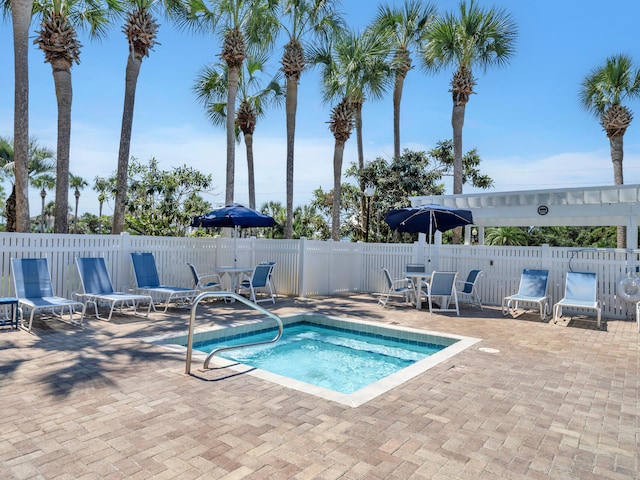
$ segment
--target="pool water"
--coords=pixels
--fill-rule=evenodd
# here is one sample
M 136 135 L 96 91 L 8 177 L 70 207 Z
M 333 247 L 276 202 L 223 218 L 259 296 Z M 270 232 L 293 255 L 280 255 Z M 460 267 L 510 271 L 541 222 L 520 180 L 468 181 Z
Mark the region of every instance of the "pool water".
M 230 371 L 228 378 L 237 378 L 238 373 L 250 375 L 279 385 L 351 407 L 357 407 L 381 395 L 440 364 L 480 341 L 480 339 L 445 333 L 435 332 L 372 321 L 341 318 L 306 312 L 280 317 L 284 325 L 283 337 L 275 343 L 222 352 L 213 357 L 210 368 L 218 380 L 221 372 Z M 247 322 L 237 322 L 231 317 L 227 326 L 219 324 L 200 327 L 194 335 L 193 363 L 204 362 L 208 352 L 223 345 L 235 345 L 274 339 L 276 332 L 273 321 L 265 319 Z M 186 354 L 188 332 L 180 334 L 163 335 L 142 339 L 179 353 Z M 209 378 L 206 370 L 199 369 L 196 377 Z
M 324 326 L 307 323 L 301 323 L 285 327 L 282 338 L 275 343 L 222 352 L 219 356 L 247 365 L 342 393 L 349 394 L 409 366 L 442 349 L 445 345 L 403 341 L 389 337 L 369 335 L 354 331 L 334 329 Z M 263 331 L 250 336 L 199 343 L 194 345 L 194 349 L 207 353 L 218 347 L 267 340 L 274 337 L 274 331 Z

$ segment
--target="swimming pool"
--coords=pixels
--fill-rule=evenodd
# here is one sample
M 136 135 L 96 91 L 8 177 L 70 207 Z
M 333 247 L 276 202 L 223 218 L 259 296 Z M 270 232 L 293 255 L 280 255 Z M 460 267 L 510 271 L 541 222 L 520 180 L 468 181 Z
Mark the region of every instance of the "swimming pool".
M 476 343 L 479 339 L 339 318 L 307 313 L 303 313 L 281 318 L 285 327 L 283 336 L 277 343 L 228 351 L 215 356 L 211 366 L 232 368 L 279 384 L 347 405 L 358 406 L 399 385 Z M 203 361 L 209 351 L 222 345 L 236 345 L 274 337 L 270 320 L 245 325 L 197 332 L 194 337 L 193 362 Z M 146 339 L 178 351 L 184 351 L 187 340 L 187 334 L 166 338 Z

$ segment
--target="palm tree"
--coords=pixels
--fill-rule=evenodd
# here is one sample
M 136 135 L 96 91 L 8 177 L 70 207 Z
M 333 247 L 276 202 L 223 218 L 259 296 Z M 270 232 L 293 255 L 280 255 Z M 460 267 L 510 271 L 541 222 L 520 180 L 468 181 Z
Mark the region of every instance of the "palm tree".
M 16 200 L 18 196 L 16 182 L 14 181 L 16 169 L 15 162 L 15 153 L 12 141 L 6 138 L 0 137 L 0 164 L 2 176 L 9 178 L 12 182 L 12 191 L 6 202 L 5 207 L 7 219 L 7 231 L 16 231 L 17 217 Z M 31 137 L 29 144 L 28 154 L 27 179 L 34 175 L 38 175 L 55 171 L 55 154 L 50 148 L 38 146 L 36 137 Z
M 88 182 L 84 179 L 82 177 L 70 174 L 70 187 L 75 189 L 74 193 L 75 201 L 74 226 L 74 234 L 78 233 L 77 232 L 78 214 L 78 207 L 80 195 L 80 190 L 84 189 L 84 187 L 88 186 Z
M 615 185 L 623 185 L 623 137 L 633 118 L 633 114 L 629 108 L 621 104 L 623 100 L 640 96 L 640 69 L 634 68 L 631 58 L 625 55 L 620 54 L 607 58 L 605 65 L 597 67 L 586 77 L 582 83 L 580 94 L 580 101 L 583 108 L 597 116 L 609 139 L 611 160 L 613 164 L 614 178 Z M 620 226 L 617 231 L 617 248 L 626 248 L 626 227 Z
M 247 56 L 247 49 L 259 46 L 266 50 L 272 46 L 278 28 L 277 11 L 279 0 L 228 0 L 224 1 L 206 0 L 189 0 L 185 8 L 179 15 L 182 25 L 203 29 L 209 29 L 222 35 L 223 41 L 221 57 L 228 67 L 228 75 L 226 123 L 226 141 L 227 153 L 225 203 L 230 205 L 234 200 L 235 160 L 235 135 L 236 101 L 241 67 Z
M 340 102 L 332 109 L 329 127 L 335 139 L 333 166 L 334 170 L 334 187 L 332 217 L 332 238 L 337 241 L 340 237 L 340 218 L 341 176 L 344 147 L 354 126 L 357 130 L 359 166 L 364 167 L 362 143 L 362 106 L 367 97 L 379 98 L 384 92 L 389 83 L 390 78 L 388 65 L 385 60 L 389 50 L 389 43 L 385 36 L 374 30 L 368 30 L 360 35 L 350 32 L 344 32 L 322 46 L 313 49 L 312 61 L 322 67 L 322 88 L 325 101 L 337 100 Z
M 321 38 L 326 40 L 330 34 L 334 34 L 344 28 L 344 20 L 335 10 L 338 0 L 284 0 L 283 13 L 280 18 L 281 24 L 288 40 L 284 47 L 284 51 L 281 61 L 286 83 L 286 124 L 287 146 L 286 169 L 286 217 L 284 231 L 284 238 L 293 239 L 293 213 L 294 151 L 298 91 L 298 85 L 302 74 L 307 65 L 303 44 L 307 38 Z
M 432 25 L 425 32 L 421 54 L 424 67 L 430 71 L 438 71 L 445 67 L 452 67 L 456 69 L 451 80 L 453 106 L 452 117 L 454 148 L 454 171 L 453 194 L 461 194 L 463 185 L 462 142 L 462 131 L 466 105 L 474 91 L 476 83 L 472 69 L 477 66 L 485 70 L 490 66 L 506 64 L 514 53 L 517 28 L 511 17 L 505 10 L 493 8 L 483 10 L 472 0 L 467 4 L 464 0 L 459 3 L 459 16 L 449 13 L 435 19 Z
M 18 232 L 30 232 L 30 220 L 28 190 L 28 168 L 30 148 L 29 131 L 29 81 L 28 68 L 29 30 L 33 5 L 33 0 L 10 0 L 13 31 L 14 63 L 14 139 L 15 181 L 14 188 L 16 192 L 15 199 L 15 216 L 14 229 Z
M 117 180 L 112 229 L 112 234 L 121 234 L 124 229 L 124 218 L 126 203 L 127 178 L 136 90 L 137 82 L 143 59 L 148 56 L 155 45 L 159 27 L 153 12 L 163 7 L 169 12 L 174 10 L 179 4 L 179 0 L 125 0 L 125 4 L 129 7 L 123 28 L 129 47 L 129 53 L 126 67 L 124 105 L 123 110 L 119 151 L 118 155 Z
M 399 158 L 401 153 L 400 148 L 400 108 L 405 78 L 412 67 L 411 52 L 421 45 L 422 37 L 436 16 L 436 7 L 429 3 L 422 3 L 416 0 L 406 0 L 402 7 L 379 6 L 377 15 L 374 21 L 374 27 L 389 30 L 392 36 L 395 52 L 392 62 L 395 78 L 393 95 L 394 135 L 394 157 Z
M 488 228 L 485 237 L 485 244 L 489 245 L 504 246 L 502 245 L 520 246 L 524 246 L 528 245 L 528 234 L 520 227 L 506 226 L 504 227 L 494 227 Z
M 102 231 L 102 223 L 103 207 L 104 203 L 108 200 L 109 196 L 112 191 L 112 182 L 104 177 L 96 176 L 94 180 L 93 190 L 98 192 L 99 211 L 98 226 L 98 231 L 101 235 Z
M 44 173 L 31 178 L 31 185 L 37 188 L 41 188 L 40 194 L 42 201 L 41 209 L 40 226 L 40 232 L 44 234 L 45 228 L 45 201 L 47 193 L 47 190 L 51 190 L 55 189 L 56 181 L 55 177 L 52 174 Z
M 91 36 L 99 36 L 103 34 L 107 24 L 107 11 L 103 8 L 110 5 L 93 0 L 85 1 L 77 0 L 53 0 L 36 5 L 37 11 L 42 16 L 41 27 L 34 42 L 43 50 L 46 62 L 51 64 L 55 86 L 58 108 L 57 169 L 56 198 L 55 205 L 56 211 L 54 227 L 55 233 L 68 233 L 68 203 L 72 90 L 71 73 L 72 64 L 79 62 L 81 44 L 77 39 L 76 29 L 87 26 Z
M 280 75 L 276 75 L 265 88 L 261 88 L 260 75 L 264 71 L 268 58 L 264 53 L 260 55 L 249 55 L 244 64 L 245 68 L 241 69 L 239 80 L 239 105 L 236 116 L 236 138 L 239 139 L 239 132 L 242 132 L 245 142 L 248 172 L 249 207 L 255 210 L 255 183 L 253 145 L 253 135 L 258 119 L 264 116 L 268 107 L 272 104 L 280 104 L 284 96 L 284 92 L 280 83 Z M 226 104 L 228 81 L 228 69 L 226 65 L 220 64 L 216 66 L 208 66 L 203 69 L 198 78 L 194 87 L 194 91 L 200 101 L 204 104 L 211 122 L 217 126 L 226 126 Z

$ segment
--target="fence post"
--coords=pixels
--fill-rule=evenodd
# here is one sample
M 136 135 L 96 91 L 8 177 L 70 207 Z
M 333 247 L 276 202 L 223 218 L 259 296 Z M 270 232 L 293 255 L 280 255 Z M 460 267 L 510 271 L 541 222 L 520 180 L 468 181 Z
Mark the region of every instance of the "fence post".
M 131 238 L 129 232 L 122 232 L 120 235 L 120 250 L 117 264 L 118 266 L 116 274 L 116 289 L 121 290 L 128 286 L 130 266 L 131 262 L 129 258 L 131 250 Z
M 300 237 L 299 241 L 298 262 L 298 291 L 297 293 L 299 297 L 304 298 L 306 295 L 306 288 L 305 265 L 306 243 L 306 237 Z

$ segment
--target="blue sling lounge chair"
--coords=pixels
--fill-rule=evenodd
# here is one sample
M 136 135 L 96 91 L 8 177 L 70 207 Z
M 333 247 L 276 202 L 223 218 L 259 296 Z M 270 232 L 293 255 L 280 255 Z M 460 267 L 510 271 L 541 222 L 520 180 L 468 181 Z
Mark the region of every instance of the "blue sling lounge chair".
M 524 269 L 521 278 L 518 291 L 517 293 L 504 298 L 502 304 L 502 311 L 505 316 L 509 314 L 515 317 L 519 304 L 535 304 L 539 307 L 541 319 L 544 320 L 547 314 L 551 313 L 550 299 L 547 293 L 548 274 L 548 270 Z
M 160 283 L 156 265 L 155 259 L 152 253 L 131 253 L 131 255 L 135 277 L 137 290 L 143 294 L 150 295 L 154 301 L 154 312 L 156 301 L 165 305 L 164 312 L 166 312 L 170 303 L 175 303 L 181 306 L 186 306 L 191 304 L 200 291 L 196 289 L 164 285 Z
M 66 310 L 69 314 L 69 322 L 80 326 L 84 317 L 84 303 L 60 297 L 54 294 L 47 258 L 11 258 L 12 277 L 19 307 L 20 325 L 24 325 L 23 314 L 25 310 L 31 311 L 27 331 L 31 332 L 34 314 L 45 311 L 59 314 L 60 318 Z M 73 317 L 75 306 L 81 309 L 80 319 L 76 322 Z
M 76 264 L 84 293 L 75 295 L 85 304 L 85 311 L 88 304 L 93 304 L 95 310 L 96 318 L 103 320 L 110 321 L 115 307 L 119 306 L 121 311 L 126 306 L 132 307 L 134 314 L 137 314 L 137 308 L 140 302 L 149 304 L 145 316 L 148 317 L 153 303 L 151 295 L 144 295 L 129 293 L 118 292 L 114 290 L 109 273 L 106 266 L 104 258 L 100 257 L 96 258 L 76 257 Z M 109 305 L 110 309 L 109 315 L 106 319 L 99 316 L 98 305 L 101 302 Z

